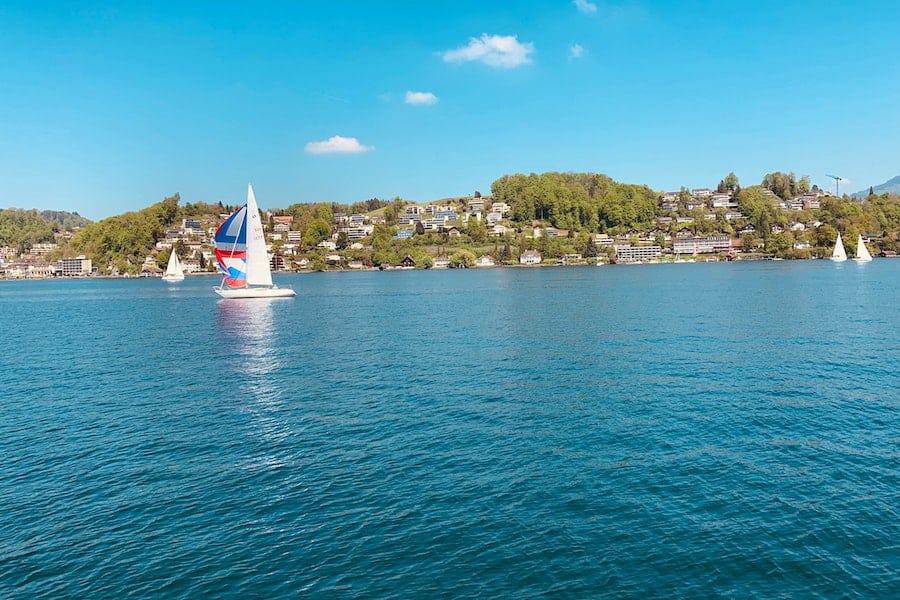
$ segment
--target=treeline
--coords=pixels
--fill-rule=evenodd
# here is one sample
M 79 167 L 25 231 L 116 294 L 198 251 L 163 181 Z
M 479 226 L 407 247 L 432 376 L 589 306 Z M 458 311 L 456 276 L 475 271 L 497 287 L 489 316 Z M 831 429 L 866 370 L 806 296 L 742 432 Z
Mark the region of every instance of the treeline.
M 46 210 L 39 212 L 35 209 L 28 209 L 12 208 L 8 209 L 0 209 L 0 246 L 9 246 L 18 248 L 20 252 L 27 252 L 34 244 L 53 241 L 55 232 L 64 231 L 70 231 L 89 224 L 89 220 L 75 213 L 60 211 Z
M 548 223 L 554 227 L 579 231 L 605 232 L 617 228 L 649 228 L 658 214 L 658 194 L 645 185 L 618 183 L 605 175 L 590 173 L 567 173 L 549 172 L 541 174 L 525 174 L 505 175 L 492 183 L 491 189 L 494 202 L 506 202 L 511 208 L 510 217 L 513 222 L 524 225 L 536 220 Z
M 47 222 L 56 225 L 59 230 L 65 230 L 70 231 L 88 225 L 91 221 L 75 212 L 51 210 L 43 210 L 40 214 L 43 219 Z
M 9 246 L 18 248 L 20 252 L 25 252 L 35 243 L 47 242 L 52 240 L 55 229 L 53 225 L 42 218 L 39 212 L 35 209 L 27 210 L 12 208 L 0 210 L 0 246 Z
M 180 197 L 178 193 L 144 209 L 108 218 L 84 227 L 75 234 L 71 243 L 71 249 L 61 249 L 88 256 L 104 272 L 133 273 L 138 271 L 144 259 L 154 247 L 156 242 L 165 235 L 165 230 L 176 221 L 179 214 L 178 204 Z
M 715 234 L 736 235 L 738 227 L 750 224 L 756 231 L 746 239 L 753 246 L 759 245 L 766 251 L 781 252 L 803 238 L 814 246 L 832 245 L 839 230 L 849 239 L 855 239 L 857 232 L 878 237 L 880 248 L 896 250 L 900 233 L 900 197 L 891 194 L 871 195 L 863 202 L 844 197 L 823 196 L 818 210 L 786 211 L 780 203 L 816 189 L 806 176 L 798 178 L 792 173 L 774 172 L 765 175 L 760 184 L 741 188 L 737 177 L 731 172 L 715 188 L 721 192 L 731 191 L 744 219 L 727 219 L 727 209 L 690 208 L 691 190 L 680 188 L 678 210 L 663 210 L 660 194 L 647 187 L 616 182 L 605 175 L 590 173 L 550 173 L 505 175 L 494 181 L 491 188 L 494 202 L 505 202 L 511 207 L 510 219 L 519 230 L 535 222 L 575 232 L 623 234 L 632 229 L 644 232 L 658 229 L 657 218 L 673 217 L 671 224 L 661 229 L 671 234 L 684 227 L 699 235 Z M 826 226 L 810 233 L 778 232 L 796 222 L 806 223 L 818 221 Z M 675 222 L 676 217 L 691 217 L 693 221 L 687 224 Z

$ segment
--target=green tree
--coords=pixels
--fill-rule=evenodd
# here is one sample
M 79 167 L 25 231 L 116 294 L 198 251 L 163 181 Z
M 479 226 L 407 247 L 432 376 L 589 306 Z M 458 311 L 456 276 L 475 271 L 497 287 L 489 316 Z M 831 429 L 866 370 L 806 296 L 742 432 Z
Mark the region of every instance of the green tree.
M 582 256 L 586 258 L 593 258 L 598 256 L 598 252 L 597 247 L 594 243 L 590 235 L 584 235 L 582 238 Z
M 470 218 L 466 227 L 466 233 L 472 242 L 481 244 L 487 240 L 487 230 L 483 221 L 475 218 Z
M 465 249 L 461 249 L 450 255 L 449 259 L 451 268 L 468 268 L 474 266 L 476 258 L 475 254 L 469 250 Z
M 30 249 L 36 243 L 48 242 L 53 239 L 54 227 L 42 218 L 40 214 L 35 209 L 27 210 L 12 208 L 10 209 L 0 209 L 0 245 L 11 246 Z
M 126 213 L 91 224 L 76 232 L 73 238 L 73 248 L 91 258 L 102 272 L 107 273 L 116 268 L 121 273 L 137 273 L 144 259 L 154 247 L 156 242 L 164 236 L 166 228 L 171 227 L 177 215 L 177 206 L 180 196 L 177 194 L 140 211 Z
M 729 172 L 729 174 L 724 178 L 723 182 L 725 185 L 726 190 L 733 192 L 737 190 L 739 182 L 738 178 L 733 172 Z
M 776 172 L 765 175 L 762 182 L 762 187 L 771 191 L 783 200 L 790 200 L 800 194 L 799 185 L 793 172 L 789 173 Z M 808 191 L 808 178 L 806 184 Z
M 778 257 L 786 258 L 791 251 L 794 240 L 791 232 L 782 232 L 784 233 L 773 234 L 766 238 L 765 245 L 766 252 L 775 256 Z
M 385 222 L 389 225 L 397 225 L 400 217 L 405 213 L 405 204 L 400 197 L 395 197 L 393 201 L 384 210 Z
M 330 222 L 320 218 L 313 218 L 308 224 L 301 237 L 304 247 L 309 248 L 314 247 L 319 243 L 331 236 L 331 227 Z

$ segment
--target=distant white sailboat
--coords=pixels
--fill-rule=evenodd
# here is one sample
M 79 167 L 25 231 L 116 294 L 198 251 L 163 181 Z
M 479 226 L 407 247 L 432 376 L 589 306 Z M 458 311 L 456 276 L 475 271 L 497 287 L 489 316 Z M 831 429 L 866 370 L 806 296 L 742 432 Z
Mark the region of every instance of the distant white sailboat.
M 162 276 L 162 280 L 168 282 L 179 282 L 185 279 L 184 273 L 174 249 L 172 249 L 165 274 Z
M 872 257 L 867 248 L 861 235 L 861 233 L 858 237 L 857 247 L 855 260 L 861 262 L 867 262 L 872 260 Z
M 837 239 L 830 259 L 833 261 L 843 261 L 847 260 L 847 255 L 843 245 L 841 235 L 838 231 Z
M 291 297 L 296 295 L 291 288 L 280 288 L 273 284 L 262 224 L 252 187 L 248 185 L 248 196 L 247 203 L 228 217 L 219 227 L 215 234 L 215 254 L 219 268 L 223 275 L 223 280 L 219 288 L 214 288 L 215 292 L 224 298 L 258 298 Z

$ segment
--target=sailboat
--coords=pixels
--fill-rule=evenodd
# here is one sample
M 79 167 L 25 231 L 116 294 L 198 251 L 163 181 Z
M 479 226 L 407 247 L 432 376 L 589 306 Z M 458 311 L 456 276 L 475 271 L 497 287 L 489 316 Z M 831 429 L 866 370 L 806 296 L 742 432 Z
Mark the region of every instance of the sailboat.
M 831 257 L 830 257 L 832 261 L 843 261 L 847 260 L 847 256 L 842 241 L 840 232 L 838 232 L 837 239 Z
M 162 277 L 162 280 L 168 282 L 179 282 L 184 280 L 185 276 L 176 253 L 174 249 L 171 252 L 165 273 Z
M 218 228 L 214 236 L 216 260 L 223 277 L 221 285 L 213 290 L 224 298 L 261 298 L 292 297 L 296 294 L 291 288 L 280 288 L 273 284 L 262 224 L 252 186 L 248 185 L 247 203 L 229 216 Z
M 856 255 L 854 260 L 861 262 L 867 262 L 872 260 L 872 257 L 867 248 L 861 235 L 861 233 L 858 237 Z

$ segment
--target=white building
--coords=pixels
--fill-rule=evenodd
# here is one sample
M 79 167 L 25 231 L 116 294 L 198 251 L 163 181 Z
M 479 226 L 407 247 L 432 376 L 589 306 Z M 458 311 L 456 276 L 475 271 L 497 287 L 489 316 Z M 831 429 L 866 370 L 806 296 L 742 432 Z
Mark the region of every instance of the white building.
M 64 258 L 59 260 L 58 263 L 62 276 L 83 276 L 90 275 L 92 271 L 92 261 L 84 256 L 79 256 L 75 258 Z
M 731 248 L 731 239 L 727 236 L 705 236 L 703 237 L 693 236 L 691 237 L 679 238 L 674 241 L 673 246 L 673 250 L 675 254 L 687 254 L 694 255 L 702 253 L 728 252 Z
M 662 253 L 662 249 L 659 245 L 645 246 L 633 246 L 629 244 L 621 245 L 617 244 L 612 247 L 615 249 L 617 261 L 624 263 L 639 262 L 659 259 Z

